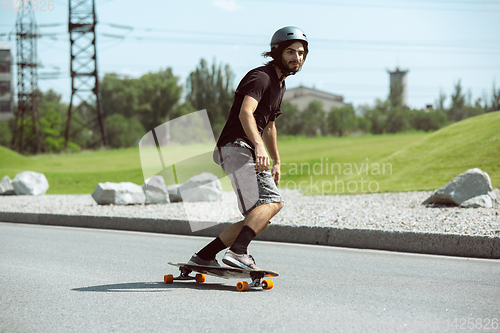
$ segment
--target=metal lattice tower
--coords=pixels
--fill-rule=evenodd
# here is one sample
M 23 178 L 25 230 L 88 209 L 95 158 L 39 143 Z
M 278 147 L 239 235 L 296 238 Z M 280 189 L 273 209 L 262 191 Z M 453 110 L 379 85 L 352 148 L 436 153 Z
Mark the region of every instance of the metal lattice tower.
M 35 20 L 34 11 L 25 11 L 23 10 L 18 12 L 16 24 L 17 56 L 16 54 L 17 70 L 18 108 L 16 113 L 14 131 L 12 141 L 12 149 L 16 150 L 21 153 L 25 152 L 26 142 L 31 143 L 30 148 L 36 153 L 40 153 L 42 150 L 46 151 L 43 130 L 40 123 L 36 95 L 38 86 L 37 59 L 37 25 Z M 28 133 L 31 127 L 32 134 Z M 29 142 L 30 139 L 36 142 Z
M 106 132 L 104 127 L 103 116 L 99 95 L 99 87 L 97 65 L 96 40 L 95 28 L 97 23 L 95 11 L 95 0 L 69 0 L 69 24 L 71 63 L 70 67 L 72 82 L 72 92 L 68 112 L 68 116 L 65 137 L 65 146 L 66 148 L 70 137 L 71 120 L 79 121 L 80 129 L 86 129 L 92 138 L 95 130 L 100 130 L 100 139 L 91 141 L 92 147 L 101 143 L 106 147 L 107 143 Z M 73 106 L 76 105 L 75 98 L 78 98 L 81 102 L 78 108 L 79 119 L 72 118 Z

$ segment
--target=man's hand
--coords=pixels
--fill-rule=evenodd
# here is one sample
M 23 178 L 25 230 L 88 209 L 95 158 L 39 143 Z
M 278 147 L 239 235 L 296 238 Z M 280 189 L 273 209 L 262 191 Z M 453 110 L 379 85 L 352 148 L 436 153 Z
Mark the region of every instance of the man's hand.
M 268 171 L 269 169 L 270 163 L 268 155 L 264 146 L 265 145 L 257 145 L 255 149 L 255 157 L 256 157 L 255 161 L 255 165 L 256 169 L 260 172 Z
M 277 187 L 279 184 L 279 183 L 281 175 L 280 167 L 280 163 L 275 163 L 273 162 L 272 172 L 272 176 L 274 181 Z

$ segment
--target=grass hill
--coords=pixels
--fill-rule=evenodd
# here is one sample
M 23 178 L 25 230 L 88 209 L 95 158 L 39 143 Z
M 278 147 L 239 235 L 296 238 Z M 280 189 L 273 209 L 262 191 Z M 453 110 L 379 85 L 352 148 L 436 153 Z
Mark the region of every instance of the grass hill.
M 399 150 L 383 161 L 385 163 L 393 163 L 393 174 L 380 180 L 381 189 L 393 191 L 420 190 L 430 190 L 438 188 L 446 184 L 456 176 L 472 168 L 479 168 L 489 174 L 494 187 L 500 187 L 500 110 L 464 120 L 444 128 L 428 136 L 419 142 Z
M 327 194 L 396 191 L 431 190 L 436 189 L 444 185 L 457 175 L 475 167 L 482 169 L 490 175 L 494 187 L 500 187 L 500 111 L 471 118 L 451 125 L 433 133 L 413 133 L 339 138 L 325 137 L 312 138 L 296 137 L 280 137 L 279 146 L 282 162 L 282 170 L 281 188 L 298 189 L 311 194 Z M 45 173 L 50 185 L 48 194 L 69 194 L 92 193 L 98 182 L 119 182 L 128 181 L 140 184 L 144 181 L 138 148 L 92 151 L 70 154 L 31 156 L 27 157 L 0 146 L 0 177 L 7 175 L 13 178 L 18 172 L 29 170 Z M 230 190 L 230 183 L 223 183 L 225 189 Z
M 3 169 L 22 167 L 27 164 L 31 164 L 31 160 L 28 158 L 22 155 L 3 146 L 0 146 L 0 168 Z
M 431 134 L 404 134 L 354 138 L 328 139 L 304 146 L 299 143 L 290 147 L 296 153 L 286 153 L 301 164 L 298 173 L 289 168 L 289 174 L 283 176 L 283 187 L 292 188 L 302 182 L 302 190 L 311 193 L 350 193 L 396 191 L 433 190 L 445 185 L 453 178 L 471 168 L 479 168 L 489 174 L 494 187 L 500 187 L 500 111 L 471 118 L 451 125 Z M 287 160 L 287 156 L 282 155 L 283 160 Z M 311 166 L 309 173 L 307 166 Z

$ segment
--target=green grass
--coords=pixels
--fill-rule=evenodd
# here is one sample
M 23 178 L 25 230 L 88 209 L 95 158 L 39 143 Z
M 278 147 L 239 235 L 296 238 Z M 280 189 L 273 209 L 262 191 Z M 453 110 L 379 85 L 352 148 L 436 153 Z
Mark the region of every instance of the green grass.
M 378 190 L 375 185 L 368 182 L 371 173 L 376 172 L 375 167 L 379 164 L 382 173 L 384 165 L 380 163 L 399 150 L 412 145 L 425 139 L 430 134 L 422 133 L 412 133 L 408 134 L 399 134 L 338 138 L 291 138 L 279 143 L 282 162 L 282 170 L 281 188 L 298 189 L 305 193 L 320 194 L 353 193 L 368 192 Z M 390 171 L 386 166 L 386 174 Z
M 494 187 L 500 187 L 500 112 L 495 112 L 467 119 L 444 128 L 428 136 L 423 140 L 398 151 L 381 162 L 392 163 L 394 167 L 394 173 L 380 178 L 380 186 L 383 191 L 430 190 L 438 188 L 446 184 L 456 176 L 472 168 L 479 168 L 488 173 Z
M 446 184 L 456 176 L 471 168 L 479 168 L 489 174 L 494 187 L 500 187 L 500 112 L 495 112 L 468 119 L 451 125 L 431 134 L 401 134 L 366 137 L 333 139 L 319 138 L 306 142 L 290 140 L 291 146 L 287 143 L 280 145 L 283 158 L 288 163 L 283 170 L 282 187 L 291 188 L 298 187 L 306 193 L 321 194 L 347 193 L 434 190 Z M 304 164 L 303 168 L 294 169 L 290 162 Z M 316 163 L 316 170 L 312 169 Z M 332 163 L 334 172 L 331 172 Z M 320 164 L 324 166 L 321 171 Z
M 126 149 L 91 151 L 73 154 L 49 155 L 42 155 L 27 157 L 19 155 L 4 147 L 0 147 L 0 175 L 7 175 L 12 178 L 19 172 L 27 170 L 44 173 L 48 180 L 50 187 L 47 194 L 69 194 L 92 193 L 99 182 L 109 181 L 114 182 L 131 181 L 142 184 L 143 178 L 138 149 Z
M 328 137 L 309 138 L 301 137 L 290 137 L 280 138 L 279 145 L 282 162 L 281 188 L 300 188 L 304 193 L 323 194 L 426 190 L 433 190 L 444 185 L 457 175 L 476 166 L 489 174 L 494 187 L 500 187 L 500 111 L 468 119 L 451 125 L 433 133 L 414 133 L 340 138 Z M 144 180 L 138 148 L 92 151 L 86 151 L 74 154 L 44 155 L 26 157 L 0 146 L 0 177 L 7 175 L 13 178 L 18 172 L 29 170 L 45 173 L 50 185 L 48 194 L 67 194 L 92 193 L 98 182 L 120 182 L 127 181 L 142 184 Z M 196 172 L 201 160 L 194 159 L 175 164 L 179 182 L 185 181 L 188 175 Z M 181 161 L 201 147 L 184 148 L 174 148 L 167 154 L 174 157 L 174 162 Z M 230 189 L 230 182 L 223 182 L 223 188 Z M 201 159 L 208 162 L 211 158 L 209 154 Z

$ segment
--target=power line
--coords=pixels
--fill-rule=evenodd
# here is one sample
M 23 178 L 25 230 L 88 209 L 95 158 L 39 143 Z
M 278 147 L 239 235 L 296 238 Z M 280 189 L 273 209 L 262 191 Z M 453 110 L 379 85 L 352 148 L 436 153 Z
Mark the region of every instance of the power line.
M 386 73 L 387 67 L 319 67 L 315 66 L 313 67 L 307 67 L 307 72 L 310 73 L 319 72 L 327 74 L 343 72 L 344 73 L 354 73 L 358 72 L 360 73 L 373 72 Z M 489 66 L 468 66 L 462 67 L 458 66 L 444 67 L 410 67 L 412 73 L 424 71 L 440 72 L 441 71 L 483 71 L 500 70 L 500 66 L 493 65 Z M 52 72 L 48 75 L 45 71 L 41 73 L 39 79 L 49 79 L 45 76 L 50 76 L 51 79 L 59 79 L 67 76 L 69 72 Z M 100 63 L 101 67 L 106 68 L 117 66 L 129 66 L 149 68 L 151 66 L 146 64 L 142 65 L 133 63 L 108 64 Z M 249 69 L 246 67 L 237 67 L 236 70 L 243 71 Z M 62 65 L 67 65 L 64 63 L 56 63 Z M 176 67 L 175 69 L 180 67 Z
M 307 73 L 312 73 L 319 72 L 327 74 L 338 73 L 364 73 L 371 72 L 386 73 L 387 67 L 379 66 L 381 67 L 336 67 L 314 66 L 306 66 Z M 445 66 L 423 67 L 410 67 L 411 73 L 430 71 L 434 72 L 451 71 L 461 72 L 466 71 L 487 71 L 500 70 L 500 66 L 496 64 L 491 65 L 475 66 Z M 132 66 L 137 67 L 150 68 L 151 66 L 147 64 L 127 63 L 115 63 L 111 64 L 101 63 L 101 67 L 109 69 L 109 68 L 114 67 Z M 53 62 L 46 65 L 46 67 L 52 67 L 59 71 L 55 73 L 51 73 L 50 77 L 56 79 L 67 76 L 68 72 L 60 72 L 59 70 L 60 66 L 66 65 L 66 63 L 55 63 Z M 246 65 L 245 67 L 233 67 L 234 70 L 240 71 L 244 71 L 248 69 Z M 173 69 L 185 68 L 183 69 L 185 70 L 193 66 L 178 66 Z M 38 79 L 48 79 L 45 72 L 42 72 L 43 78 L 41 77 Z
M 409 69 L 413 72 L 420 71 L 445 71 L 470 70 L 474 71 L 485 70 L 489 71 L 492 70 L 500 70 L 500 66 L 493 65 L 491 66 L 472 66 L 466 67 L 455 66 L 449 67 L 412 67 Z M 372 71 L 381 72 L 385 72 L 387 68 L 377 67 L 335 67 L 308 67 L 307 71 L 335 72 L 365 72 Z
M 263 36 L 242 36 L 238 34 L 215 32 L 154 28 L 140 27 L 104 22 L 103 24 L 109 27 L 127 31 L 127 34 L 121 34 L 105 32 L 97 33 L 103 38 L 120 40 L 134 43 L 151 43 L 166 42 L 182 44 L 203 44 L 257 46 L 267 45 L 267 37 Z M 386 51 L 393 52 L 395 48 L 405 48 L 412 52 L 423 52 L 422 48 L 437 49 L 444 53 L 449 50 L 460 50 L 475 51 L 493 53 L 500 51 L 500 39 L 486 40 L 408 40 L 402 41 L 392 40 L 351 40 L 329 39 L 313 39 L 309 42 L 320 49 L 328 49 L 359 50 L 359 48 L 366 50 Z M 65 41 L 68 34 L 67 32 L 57 32 L 45 33 L 38 34 L 42 38 L 49 38 L 53 40 L 58 40 L 58 36 L 64 36 Z M 132 32 L 136 30 L 148 32 L 158 32 L 163 34 L 159 36 L 143 35 L 133 35 Z M 190 37 L 165 36 L 164 33 L 194 35 Z M 63 23 L 53 23 L 45 26 L 50 27 L 63 25 Z M 209 38 L 200 38 L 200 34 Z
M 426 47 L 467 47 L 488 48 L 496 48 L 500 47 L 500 39 L 488 40 L 481 39 L 445 40 L 406 40 L 402 41 L 374 40 L 352 40 L 330 39 L 316 39 L 312 38 L 310 42 L 317 43 L 359 45 L 382 46 Z M 113 28 L 130 31 L 144 31 L 149 33 L 154 32 L 177 34 L 184 34 L 193 35 L 198 38 L 201 35 L 214 38 L 224 38 L 223 43 L 227 43 L 231 37 L 235 37 L 240 45 L 243 38 L 245 40 L 254 39 L 253 45 L 255 41 L 267 41 L 268 36 L 244 35 L 234 33 L 187 30 L 142 27 L 104 22 L 100 24 Z M 182 41 L 199 43 L 201 39 L 188 40 L 183 37 L 182 38 L 170 36 L 171 37 L 157 36 L 134 36 L 129 33 L 124 35 L 112 33 L 103 32 L 99 34 L 104 37 L 121 39 L 128 38 L 139 40 L 149 40 L 154 41 L 165 40 Z M 40 33 L 40 37 L 51 37 L 63 35 L 67 36 L 68 32 L 55 32 L 53 33 Z M 44 26 L 49 27 L 65 25 L 65 23 L 52 23 Z M 218 40 L 210 40 L 209 43 L 216 43 Z
M 419 4 L 408 1 L 406 5 L 401 5 L 401 2 L 394 4 L 371 3 L 365 2 L 347 2 L 331 1 L 327 2 L 323 1 L 307 1 L 309 2 L 285 0 L 287 1 L 271 0 L 241 0 L 248 2 L 252 1 L 265 2 L 266 4 L 271 3 L 291 5 L 293 4 L 304 5 L 326 6 L 331 7 L 378 8 L 386 9 L 385 8 L 409 10 L 419 10 L 442 11 L 463 11 L 472 12 L 470 11 L 479 12 L 496 12 L 500 11 L 499 4 L 486 1 L 481 1 L 475 2 L 471 1 L 465 2 L 457 2 L 429 1 L 425 1 L 426 4 L 449 5 L 453 5 L 453 7 L 425 7 L 419 6 Z M 470 8 L 470 6 L 476 6 L 479 5 L 495 7 L 497 8 Z M 469 6 L 468 8 L 462 7 L 455 7 L 456 5 Z

